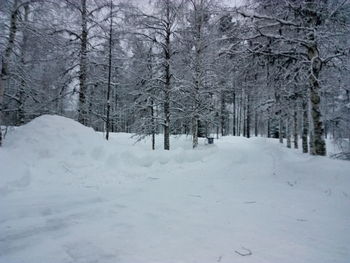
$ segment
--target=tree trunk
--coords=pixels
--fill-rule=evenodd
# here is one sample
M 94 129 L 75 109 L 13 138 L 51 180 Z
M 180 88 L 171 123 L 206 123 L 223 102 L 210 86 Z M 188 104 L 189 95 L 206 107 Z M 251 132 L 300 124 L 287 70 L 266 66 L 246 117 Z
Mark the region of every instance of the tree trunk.
M 164 126 L 164 150 L 170 150 L 170 87 L 170 64 L 169 66 L 170 60 L 169 62 L 170 58 L 171 57 L 167 56 L 166 68 L 165 69 L 166 74 L 165 79 L 165 87 L 164 106 L 164 119 L 165 117 Z
M 279 142 L 283 144 L 283 124 L 282 113 L 280 110 L 279 117 Z
M 203 49 L 202 42 L 202 27 L 204 22 L 203 7 L 201 1 L 201 5 L 195 12 L 195 68 L 195 80 L 194 97 L 194 101 L 193 110 L 194 110 L 192 123 L 193 143 L 193 148 L 196 148 L 198 145 L 198 122 L 199 118 L 200 94 L 200 90 L 202 86 L 202 47 Z
M 193 148 L 196 148 L 198 145 L 198 122 L 197 118 L 194 117 L 192 120 L 192 138 Z
M 258 137 L 258 115 L 257 110 L 255 110 L 255 114 L 254 114 L 255 116 L 254 121 L 255 119 L 254 126 L 254 133 L 255 137 Z
M 250 115 L 251 117 L 250 110 L 250 96 L 248 93 L 247 97 L 246 114 L 246 137 L 249 138 L 250 138 L 251 121 Z
M 21 46 L 21 61 L 22 71 L 24 75 L 26 71 L 26 51 L 28 43 L 28 28 L 27 30 L 28 25 L 29 7 L 28 3 L 24 5 L 24 16 L 23 20 L 25 28 L 24 27 L 23 34 L 23 38 Z M 21 82 L 20 89 L 18 93 L 18 115 L 17 124 L 22 126 L 25 122 L 25 111 L 24 107 L 25 99 L 25 93 L 26 85 L 25 78 L 23 75 Z
M 298 141 L 299 140 L 298 133 L 298 120 L 297 107 L 297 103 L 295 102 L 294 108 L 293 119 L 294 129 L 293 127 L 294 137 L 293 135 L 294 139 L 294 148 L 297 149 L 299 148 Z
M 288 115 L 288 118 L 287 118 L 285 127 L 286 133 L 287 148 L 291 148 L 291 130 L 290 119 Z
M 316 155 L 326 156 L 326 146 L 324 138 L 324 130 L 321 116 L 320 105 L 320 86 L 319 77 L 321 70 L 322 66 L 322 62 L 319 56 L 319 52 L 317 40 L 315 34 L 315 30 L 308 32 L 307 38 L 310 43 L 307 48 L 307 52 L 310 65 L 309 77 L 310 91 L 311 114 L 313 129 L 313 144 L 315 156 Z M 307 12 L 307 26 L 312 28 L 316 28 L 319 22 L 319 13 L 315 10 L 318 1 L 314 0 L 306 0 Z
M 78 121 L 84 125 L 88 124 L 87 118 L 86 99 L 87 87 L 86 83 L 87 77 L 87 44 L 88 40 L 87 17 L 87 11 L 86 0 L 81 0 L 81 37 L 80 51 L 80 55 L 79 86 L 79 90 L 78 113 Z
M 90 86 L 90 87 L 87 91 L 89 98 L 88 103 L 89 101 L 88 108 L 88 115 L 87 113 L 89 123 L 92 124 L 93 110 L 93 104 L 94 100 L 93 100 L 95 96 L 95 91 L 99 90 L 98 89 L 98 84 L 96 83 L 92 86 Z M 105 124 L 103 124 L 103 127 L 99 130 L 104 131 L 105 129 Z M 106 109 L 103 109 L 103 114 L 105 110 Z
M 151 103 L 151 117 L 152 133 L 152 150 L 155 150 L 155 139 L 156 129 L 155 124 L 154 107 L 154 103 L 152 98 Z
M 170 150 L 170 101 L 171 81 L 170 66 L 171 52 L 170 47 L 171 49 L 170 43 L 171 39 L 170 8 L 170 4 L 168 0 L 166 8 L 167 21 L 166 24 L 165 48 L 164 50 L 165 60 L 165 79 L 164 102 L 164 150 Z
M 0 73 L 0 147 L 3 144 L 2 125 L 4 125 L 3 120 L 3 106 L 4 100 L 5 88 L 8 82 L 9 76 L 9 60 L 14 48 L 15 44 L 15 39 L 17 31 L 18 9 L 17 10 L 18 4 L 18 0 L 13 1 L 13 8 L 12 10 L 10 23 L 8 43 L 4 53 L 1 57 L 2 63 L 2 67 Z
M 219 125 L 217 125 L 216 128 L 216 139 L 219 139 Z
M 305 93 L 302 103 L 303 120 L 302 137 L 302 143 L 303 153 L 308 153 L 308 138 L 309 128 L 308 109 L 308 105 L 306 95 Z
M 235 136 L 236 136 L 236 101 L 235 92 L 233 92 L 233 97 L 232 112 L 232 135 Z
M 110 101 L 111 91 L 111 79 L 112 59 L 112 53 L 113 39 L 112 41 L 113 33 L 113 16 L 112 18 L 113 12 L 113 5 L 112 0 L 110 0 L 110 18 L 109 37 L 109 44 L 108 63 L 108 74 L 107 93 L 107 103 L 106 122 L 106 140 L 109 140 L 110 124 L 110 113 L 111 105 Z
M 326 155 L 326 145 L 323 137 L 324 135 L 323 124 L 321 119 L 320 104 L 320 98 L 319 91 L 320 89 L 318 81 L 312 76 L 311 77 L 311 83 L 312 83 L 310 91 L 311 113 L 313 128 L 313 139 L 314 151 L 315 155 L 319 155 L 324 156 Z
M 309 136 L 310 138 L 309 142 L 310 154 L 312 155 L 316 155 L 314 141 L 314 135 L 313 131 L 310 130 Z
M 225 119 L 225 107 L 226 109 L 225 100 L 225 95 L 223 91 L 221 94 L 221 112 L 220 117 L 221 117 L 220 119 L 221 123 L 220 127 L 221 125 L 221 134 L 222 136 L 226 136 L 225 121 L 226 117 Z
M 237 132 L 238 136 L 241 136 L 242 132 L 242 106 L 243 108 L 242 103 L 243 92 L 242 91 L 239 99 L 238 111 L 237 126 L 237 130 L 238 128 Z
M 246 117 L 247 115 L 247 106 L 245 96 L 244 99 L 242 97 L 242 108 L 243 112 L 242 117 L 243 118 L 242 122 L 243 128 L 243 137 L 244 137 L 248 136 L 246 135 L 247 121 Z

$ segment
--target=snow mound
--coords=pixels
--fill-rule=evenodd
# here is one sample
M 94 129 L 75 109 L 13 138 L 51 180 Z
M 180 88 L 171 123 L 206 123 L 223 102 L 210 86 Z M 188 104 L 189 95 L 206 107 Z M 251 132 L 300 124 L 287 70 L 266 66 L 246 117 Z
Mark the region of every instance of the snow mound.
M 71 119 L 54 115 L 43 115 L 22 126 L 15 129 L 7 135 L 4 146 L 0 151 L 0 159 L 4 160 L 2 167 L 4 174 L 0 183 L 0 193 L 6 193 L 25 188 L 33 184 L 34 181 L 46 179 L 47 182 L 60 183 L 60 181 L 67 183 L 63 177 L 79 177 L 79 173 L 73 174 L 70 167 L 86 167 L 104 153 L 105 141 L 93 129 L 86 127 Z
M 9 134 L 5 142 L 5 147 L 16 148 L 22 148 L 30 147 L 34 149 L 50 149 L 57 150 L 61 148 L 79 146 L 84 143 L 87 138 L 91 141 L 91 138 L 96 137 L 96 133 L 90 128 L 86 127 L 79 123 L 71 119 L 55 115 L 43 115 L 33 120 L 27 124 L 19 127 Z
M 201 147 L 196 151 L 192 151 L 189 140 L 177 139 L 172 139 L 174 151 L 163 151 L 161 146 L 157 145 L 157 151 L 151 151 L 149 141 L 136 144 L 129 134 L 111 134 L 111 139 L 107 142 L 101 134 L 71 119 L 54 115 L 43 115 L 22 126 L 15 129 L 9 133 L 5 141 L 5 145 L 0 151 L 0 159 L 5 160 L 3 167 L 6 175 L 0 183 L 0 193 L 8 193 L 41 184 L 45 182 L 54 187 L 58 185 L 66 184 L 85 187 L 87 185 L 109 185 L 145 177 L 147 173 L 167 174 L 184 164 L 194 167 L 199 164 L 207 162 L 216 151 L 216 147 Z M 164 171 L 164 165 L 170 170 Z M 161 144 L 159 136 L 156 141 Z

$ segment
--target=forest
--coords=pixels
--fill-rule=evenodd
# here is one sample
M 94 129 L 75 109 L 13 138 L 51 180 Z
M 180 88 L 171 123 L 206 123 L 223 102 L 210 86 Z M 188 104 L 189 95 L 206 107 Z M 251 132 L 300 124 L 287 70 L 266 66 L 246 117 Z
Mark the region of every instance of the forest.
M 253 0 L 241 1 L 183 0 L 128 1 L 116 0 L 0 0 L 0 45 L 1 63 L 0 98 L 0 145 L 6 134 L 6 127 L 22 125 L 43 114 L 56 114 L 73 118 L 85 125 L 106 133 L 107 140 L 110 132 L 125 132 L 135 134 L 139 140 L 151 135 L 154 149 L 156 134 L 163 134 L 163 149 L 171 149 L 170 136 L 181 134 L 191 135 L 193 148 L 198 146 L 198 137 L 219 136 L 264 136 L 286 142 L 287 147 L 302 148 L 303 152 L 321 156 L 327 154 L 325 139 L 330 138 L 342 149 L 335 157 L 350 159 L 350 91 L 349 56 L 350 2 L 345 0 Z
M 350 0 L 0 0 L 0 263 L 306 263 L 350 263 Z

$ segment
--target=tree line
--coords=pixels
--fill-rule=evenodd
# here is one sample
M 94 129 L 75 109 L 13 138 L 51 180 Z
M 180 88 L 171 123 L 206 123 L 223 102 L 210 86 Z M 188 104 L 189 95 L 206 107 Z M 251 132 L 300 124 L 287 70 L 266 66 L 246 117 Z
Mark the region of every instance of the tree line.
M 165 151 L 171 149 L 170 138 L 172 134 L 191 134 L 193 148 L 198 147 L 198 138 L 213 134 L 241 136 L 263 136 L 277 138 L 288 147 L 302 148 L 303 152 L 315 155 L 327 155 L 325 137 L 333 138 L 343 149 L 340 158 L 350 158 L 350 103 L 349 54 L 350 2 L 345 0 L 250 0 L 239 6 L 224 5 L 222 1 L 208 0 L 154 0 L 149 2 L 114 0 L 0 0 L 0 42 L 1 62 L 0 85 L 0 123 L 1 127 L 21 125 L 42 114 L 58 114 L 76 119 L 83 124 L 105 132 L 108 140 L 110 132 L 126 132 L 135 134 L 141 139 L 151 135 L 154 150 L 156 134 L 163 134 Z M 0 144 L 4 141 L 0 131 Z

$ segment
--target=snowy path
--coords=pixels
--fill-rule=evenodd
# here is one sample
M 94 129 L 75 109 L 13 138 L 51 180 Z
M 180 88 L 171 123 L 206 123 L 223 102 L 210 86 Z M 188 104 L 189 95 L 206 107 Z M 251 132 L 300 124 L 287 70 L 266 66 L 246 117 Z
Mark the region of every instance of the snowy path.
M 133 145 L 126 135 L 114 135 L 109 145 L 87 137 L 96 135 L 89 131 L 77 143 L 75 133 L 68 130 L 60 131 L 48 124 L 47 131 L 37 130 L 35 125 L 19 132 L 0 153 L 0 172 L 5 179 L 0 185 L 0 263 L 64 263 L 111 262 L 134 263 L 173 263 L 178 262 L 199 263 L 214 262 L 284 263 L 325 262 L 348 263 L 350 259 L 350 163 L 303 155 L 293 150 L 284 149 L 274 141 L 263 139 L 225 138 L 218 141 L 213 147 L 203 146 L 197 151 L 188 150 L 189 141 L 185 138 L 173 139 L 174 150 L 168 153 L 162 151 L 150 152 L 146 144 Z M 41 131 L 41 138 L 50 137 L 39 146 L 22 134 Z M 24 148 L 15 147 L 19 134 L 23 138 Z M 68 145 L 61 151 L 62 141 Z M 52 138 L 58 138 L 58 143 L 52 142 Z M 90 141 L 87 146 L 84 137 Z M 75 139 L 70 141 L 68 134 Z M 44 123 L 51 120 L 43 118 Z M 80 134 L 86 131 L 75 131 Z M 66 126 L 72 125 L 69 121 Z

